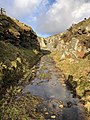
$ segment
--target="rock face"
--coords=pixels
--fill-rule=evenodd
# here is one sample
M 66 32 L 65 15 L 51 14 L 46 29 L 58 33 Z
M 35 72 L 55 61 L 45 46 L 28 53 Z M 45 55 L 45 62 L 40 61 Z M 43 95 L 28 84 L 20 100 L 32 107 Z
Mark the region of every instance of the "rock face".
M 47 48 L 46 42 L 44 38 L 40 37 L 38 37 L 38 40 L 40 44 L 40 48 L 43 49 Z
M 32 28 L 22 23 L 15 19 L 11 19 L 10 17 L 4 15 L 0 15 L 0 40 L 6 41 L 11 43 L 16 46 L 22 46 L 22 47 L 31 49 L 34 48 L 39 50 L 40 48 L 40 47 L 37 37 L 36 33 L 32 30 Z
M 45 38 L 46 43 L 49 50 L 53 50 L 57 48 L 57 44 L 58 45 L 60 40 L 61 40 L 60 36 L 62 35 L 60 34 L 56 34 L 56 35 L 48 37 L 49 38 Z
M 52 49 L 51 48 L 53 49 L 51 50 L 57 49 L 60 53 L 61 51 L 61 59 L 69 58 L 72 59 L 70 58 L 75 59 L 76 57 L 76 59 L 85 57 L 88 53 L 89 55 L 90 49 L 90 18 L 88 19 L 83 21 L 77 24 L 73 25 L 65 32 L 58 34 L 55 35 L 50 37 L 46 38 L 48 48 Z

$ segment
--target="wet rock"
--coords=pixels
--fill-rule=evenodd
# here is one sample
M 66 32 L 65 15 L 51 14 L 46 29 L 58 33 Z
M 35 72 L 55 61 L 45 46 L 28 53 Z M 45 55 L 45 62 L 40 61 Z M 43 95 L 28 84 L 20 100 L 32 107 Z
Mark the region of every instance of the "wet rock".
M 50 113 L 46 112 L 44 113 L 47 115 Z
M 72 106 L 72 102 L 68 101 L 70 102 L 67 102 L 67 107 L 71 107 Z
M 54 119 L 57 117 L 54 115 L 52 115 L 51 118 Z
M 58 106 L 60 107 L 58 108 L 64 108 L 64 105 L 62 104 Z

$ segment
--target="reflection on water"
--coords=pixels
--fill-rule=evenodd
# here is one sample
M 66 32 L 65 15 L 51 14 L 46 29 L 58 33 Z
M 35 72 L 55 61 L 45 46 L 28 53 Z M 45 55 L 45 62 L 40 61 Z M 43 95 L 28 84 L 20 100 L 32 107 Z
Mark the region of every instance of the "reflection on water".
M 73 98 L 73 96 L 70 91 L 66 88 L 65 83 L 64 86 L 63 86 L 60 81 L 61 80 L 60 73 L 55 67 L 52 59 L 51 59 L 46 56 L 45 56 L 41 59 L 40 63 L 37 64 L 37 69 L 36 78 L 28 85 L 23 89 L 24 94 L 25 93 L 29 92 L 33 94 L 34 95 L 40 96 L 40 97 L 44 98 L 44 103 L 38 106 L 38 110 L 44 114 L 46 119 L 51 119 L 51 116 L 53 116 L 53 119 L 58 120 L 84 120 L 84 116 L 82 108 L 81 109 L 79 105 L 78 107 L 78 102 L 79 102 L 78 98 Z M 47 114 L 44 113 L 47 112 Z

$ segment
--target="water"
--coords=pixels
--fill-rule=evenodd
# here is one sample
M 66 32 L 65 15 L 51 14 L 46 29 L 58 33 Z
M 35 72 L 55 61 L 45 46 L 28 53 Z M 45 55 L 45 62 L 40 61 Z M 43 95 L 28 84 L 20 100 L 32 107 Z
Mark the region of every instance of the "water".
M 82 108 L 79 104 L 79 100 L 78 98 L 74 98 L 71 92 L 72 91 L 69 91 L 64 83 L 64 79 L 65 79 L 60 72 L 55 66 L 55 64 L 51 58 L 47 56 L 43 56 L 41 60 L 37 65 L 37 71 L 35 79 L 28 85 L 23 89 L 24 94 L 25 93 L 29 92 L 34 95 L 36 95 L 43 98 L 44 100 L 44 102 L 38 106 L 37 110 L 40 112 L 42 112 L 44 115 L 46 120 L 50 119 L 61 120 L 85 120 L 84 112 Z

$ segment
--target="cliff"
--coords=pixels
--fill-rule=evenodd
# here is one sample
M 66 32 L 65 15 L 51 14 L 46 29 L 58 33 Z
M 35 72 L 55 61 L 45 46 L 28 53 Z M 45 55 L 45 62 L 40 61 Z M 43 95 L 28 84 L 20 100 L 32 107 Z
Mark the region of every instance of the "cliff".
M 57 34 L 53 36 L 46 38 L 47 44 L 48 46 L 52 48 L 53 51 L 54 49 L 55 48 L 60 51 L 62 51 L 61 59 L 68 58 L 66 57 L 71 58 L 82 58 L 89 54 L 90 48 L 90 18 L 88 19 L 83 21 L 77 24 L 73 24 L 69 29 L 66 29 L 68 30 L 62 33 L 58 34 Z
M 15 46 L 21 46 L 25 48 L 29 48 L 29 49 L 31 48 L 32 50 L 33 47 L 39 50 L 40 48 L 36 33 L 32 30 L 32 28 L 28 26 L 23 23 L 22 23 L 15 19 L 11 19 L 10 17 L 4 15 L 0 15 L 0 40 L 2 40 L 6 42 L 6 41 L 9 42 Z

